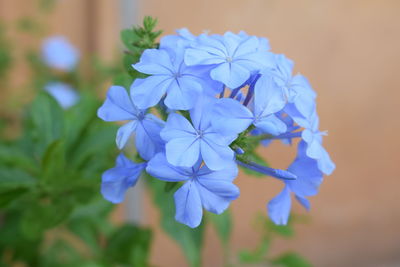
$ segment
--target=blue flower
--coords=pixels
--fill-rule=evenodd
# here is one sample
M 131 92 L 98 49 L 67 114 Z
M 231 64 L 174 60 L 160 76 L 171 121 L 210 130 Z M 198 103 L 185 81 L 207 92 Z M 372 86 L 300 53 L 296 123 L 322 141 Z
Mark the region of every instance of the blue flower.
M 161 132 L 161 137 L 166 143 L 166 155 L 168 162 L 175 166 L 192 167 L 198 160 L 201 157 L 209 168 L 213 170 L 219 170 L 234 161 L 234 151 L 228 146 L 236 137 L 236 135 L 223 135 L 213 129 L 211 122 L 212 119 L 210 109 L 214 102 L 212 98 L 206 98 L 202 100 L 198 100 L 198 104 L 190 112 L 191 123 L 183 116 L 176 113 L 169 114 L 165 127 Z
M 129 122 L 119 128 L 116 139 L 117 145 L 121 149 L 125 146 L 130 136 L 134 133 L 136 133 L 136 147 L 140 155 L 143 159 L 148 160 L 155 154 L 163 149 L 163 142 L 160 137 L 159 134 L 164 124 L 164 122 L 152 114 L 145 114 L 145 111 L 139 109 L 134 105 L 125 88 L 118 86 L 112 86 L 107 93 L 107 97 L 103 105 L 98 110 L 98 116 L 105 121 L 121 121 L 128 120 Z
M 144 109 L 156 105 L 165 94 L 167 94 L 164 102 L 167 107 L 174 110 L 187 110 L 192 108 L 203 91 L 207 94 L 215 94 L 219 87 L 215 88 L 215 82 L 211 83 L 211 79 L 208 78 L 208 67 L 189 67 L 184 64 L 183 59 L 184 46 L 183 47 L 175 47 L 175 51 L 158 49 L 146 49 L 142 55 L 139 63 L 132 65 L 136 70 L 143 73 L 152 75 L 144 79 L 136 79 L 131 87 L 131 94 L 136 105 L 140 108 Z
M 210 73 L 211 78 L 224 84 L 231 89 L 236 88 L 248 80 L 253 72 L 257 72 L 262 69 L 269 66 L 273 66 L 272 54 L 259 49 L 260 45 L 260 41 L 257 37 L 253 36 L 236 35 L 230 32 L 226 32 L 222 37 L 214 35 L 210 36 L 202 35 L 197 38 L 195 43 L 185 51 L 185 62 L 188 66 L 201 65 L 212 65 L 213 67 Z
M 282 55 L 274 55 L 275 66 L 264 70 L 264 76 L 270 76 L 273 80 L 273 84 L 270 86 L 275 86 L 280 89 L 282 93 L 281 95 L 282 101 L 286 100 L 288 104 L 285 108 L 285 110 L 301 127 L 309 127 L 308 121 L 316 109 L 315 98 L 316 98 L 316 94 L 307 80 L 304 76 L 299 74 L 292 76 L 294 62 Z
M 164 153 L 159 153 L 149 161 L 146 170 L 149 174 L 161 180 L 172 182 L 186 182 L 174 194 L 176 210 L 175 220 L 194 228 L 201 224 L 203 208 L 212 213 L 219 214 L 228 208 L 230 202 L 239 196 L 239 190 L 237 186 L 232 183 L 238 173 L 238 169 L 233 162 L 224 169 L 217 171 L 210 170 L 207 166 L 201 166 L 201 159 L 192 168 L 178 167 L 174 166 L 168 163 Z
M 76 90 L 69 85 L 61 82 L 52 82 L 47 84 L 46 85 L 44 89 L 44 90 L 48 92 L 59 104 L 63 109 L 67 109 L 75 105 L 78 101 L 80 97 Z
M 137 163 L 133 162 L 127 158 L 121 153 L 116 160 L 116 166 L 104 172 L 102 177 L 101 192 L 104 198 L 109 201 L 113 203 L 119 203 L 123 201 L 127 190 L 132 187 L 136 184 L 139 178 L 141 173 L 146 167 L 148 163 Z
M 335 164 L 332 161 L 329 155 L 322 145 L 322 136 L 327 134 L 324 132 L 319 132 L 319 118 L 315 112 L 312 117 L 311 128 L 306 128 L 302 133 L 302 138 L 307 145 L 306 153 L 308 157 L 317 160 L 319 169 L 327 175 L 331 174 L 335 168 Z
M 79 60 L 79 53 L 68 41 L 65 37 L 61 36 L 54 36 L 44 40 L 42 47 L 42 57 L 44 61 L 49 67 L 57 69 L 64 71 L 70 71 L 74 69 L 77 64 Z
M 300 142 L 298 148 L 298 155 L 294 162 L 289 166 L 288 171 L 296 175 L 298 179 L 294 180 L 285 180 L 285 187 L 278 195 L 269 202 L 267 207 L 269 216 L 274 223 L 279 225 L 283 225 L 287 224 L 291 208 L 291 194 L 294 194 L 298 202 L 308 210 L 310 209 L 310 203 L 306 197 L 317 195 L 319 187 L 323 180 L 323 174 L 319 169 L 317 161 L 307 156 L 306 151 L 306 145 L 304 142 Z
M 272 81 L 271 77 L 261 75 L 259 79 L 255 82 L 254 95 L 253 112 L 236 100 L 229 98 L 225 98 L 219 99 L 213 110 L 213 118 L 212 123 L 215 129 L 226 134 L 240 133 L 247 129 L 252 124 L 263 132 L 276 135 L 286 132 L 287 128 L 286 124 L 276 116 L 274 114 L 283 109 L 286 101 L 281 98 L 281 92 L 275 87 L 270 85 Z

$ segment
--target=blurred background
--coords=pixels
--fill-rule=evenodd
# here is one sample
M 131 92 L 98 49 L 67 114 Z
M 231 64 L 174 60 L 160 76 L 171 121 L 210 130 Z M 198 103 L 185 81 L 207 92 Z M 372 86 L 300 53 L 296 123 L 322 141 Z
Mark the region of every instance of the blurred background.
M 10 23 L 16 23 L 23 17 L 36 17 L 44 21 L 51 34 L 65 35 L 81 51 L 81 55 L 97 54 L 105 61 L 113 61 L 121 51 L 119 33 L 121 29 L 140 22 L 146 14 L 159 19 L 159 29 L 163 29 L 165 34 L 172 34 L 176 28 L 186 27 L 197 35 L 205 30 L 215 33 L 244 30 L 249 34 L 268 37 L 274 53 L 282 53 L 296 62 L 295 71 L 307 76 L 318 94 L 318 110 L 321 120 L 321 130 L 328 130 L 329 135 L 325 140 L 325 145 L 337 167 L 332 176 L 326 177 L 319 194 L 311 199 L 312 207 L 308 222 L 296 226 L 297 236 L 291 240 L 280 240 L 273 248 L 274 252 L 296 250 L 317 266 L 400 266 L 400 207 L 399 184 L 400 142 L 398 137 L 400 130 L 399 108 L 400 90 L 400 77 L 397 73 L 400 60 L 400 2 L 396 0 L 303 0 L 293 1 L 271 0 L 201 0 L 197 1 L 183 0 L 59 0 L 51 13 L 46 18 L 34 12 L 33 1 L 19 0 L 0 0 L 0 19 Z M 232 244 L 234 250 L 253 246 L 259 241 L 259 235 L 254 229 L 254 214 L 265 212 L 265 204 L 280 190 L 281 184 L 271 179 L 256 179 L 248 177 L 242 173 L 236 181 L 241 189 L 241 197 L 232 204 L 234 223 Z M 149 195 L 139 192 L 130 196 L 129 203 L 119 207 L 114 216 L 117 221 L 133 220 L 156 227 L 159 214 L 152 206 Z M 154 237 L 151 262 L 160 266 L 185 266 L 185 260 L 178 246 L 157 227 Z M 26 97 L 21 86 L 31 74 L 17 53 L 11 76 L 11 86 L 0 90 L 0 105 L 10 105 L 5 99 Z M 277 142 L 261 152 L 276 168 L 286 168 L 295 155 L 295 148 L 287 147 Z M 221 266 L 222 254 L 215 232 L 211 229 L 207 229 L 205 249 L 203 256 L 205 266 Z M 30 36 L 9 31 L 10 35 L 18 41 L 17 46 L 39 47 L 41 43 Z M 295 212 L 305 214 L 301 207 L 295 206 Z M 98 90 L 105 93 L 107 86 Z

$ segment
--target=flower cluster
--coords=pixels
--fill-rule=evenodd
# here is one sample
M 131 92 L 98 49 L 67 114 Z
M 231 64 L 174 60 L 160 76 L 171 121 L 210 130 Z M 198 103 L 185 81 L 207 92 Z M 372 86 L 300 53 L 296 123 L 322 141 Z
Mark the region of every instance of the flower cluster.
M 308 210 L 310 206 L 307 198 L 316 194 L 325 174 L 329 175 L 336 168 L 322 144 L 323 132 L 319 131 L 315 100 L 316 95 L 305 77 L 299 74 L 293 75 L 293 62 L 284 56 L 272 53 L 267 39 L 248 35 L 243 32 L 236 34 L 228 32 L 223 35 L 194 35 L 182 28 L 177 34 L 163 37 L 158 49 L 145 49 L 138 63 L 131 66 L 148 77 L 132 82 L 129 94 L 124 87 L 112 86 L 103 105 L 98 109 L 98 116 L 105 121 L 129 121 L 117 131 L 116 142 L 121 151 L 134 133 L 138 153 L 143 161 L 135 162 L 129 159 L 122 153 L 118 156 L 115 167 L 105 172 L 102 179 L 101 192 L 106 199 L 114 203 L 123 201 L 126 190 L 135 184 L 143 171 L 158 179 L 169 182 L 181 182 L 182 186 L 175 192 L 176 220 L 193 228 L 201 224 L 203 209 L 218 214 L 222 213 L 239 194 L 239 188 L 232 182 L 238 174 L 238 165 L 281 180 L 284 184 L 283 190 L 267 204 L 269 217 L 277 224 L 286 224 L 290 213 L 292 194 Z M 257 163 L 251 158 L 258 143 L 266 146 L 277 138 L 290 145 L 293 139 L 299 139 L 297 157 L 287 170 L 274 169 Z M 165 114 L 165 121 L 153 114 Z

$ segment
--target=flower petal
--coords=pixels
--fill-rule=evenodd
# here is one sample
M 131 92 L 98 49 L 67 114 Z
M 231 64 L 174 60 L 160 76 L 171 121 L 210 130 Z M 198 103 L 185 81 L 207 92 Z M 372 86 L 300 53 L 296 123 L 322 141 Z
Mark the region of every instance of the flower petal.
M 181 167 L 176 167 L 168 163 L 168 162 L 164 153 L 159 153 L 153 157 L 148 163 L 146 170 L 149 174 L 161 180 L 172 182 L 184 181 L 189 179 L 192 178 L 188 176 L 189 170 L 186 174 L 186 171 Z
M 156 75 L 164 74 L 169 75 L 173 72 L 173 67 L 171 63 L 171 59 L 166 51 L 161 49 L 146 49 L 141 56 L 140 61 L 137 63 L 132 65 L 133 68 L 142 73 Z
M 290 191 L 289 189 L 286 185 L 283 190 L 275 197 L 269 202 L 267 206 L 268 212 L 270 218 L 275 224 L 280 225 L 286 225 L 288 221 L 290 213 L 291 207 L 291 200 Z
M 130 90 L 133 102 L 141 109 L 145 109 L 151 107 L 155 105 L 160 101 L 161 97 L 165 94 L 173 79 L 171 76 L 163 75 L 156 75 L 154 76 L 150 76 L 144 79 L 136 79 L 131 86 Z
M 283 133 L 287 131 L 287 127 L 285 123 L 274 115 L 270 115 L 268 116 L 255 121 L 254 124 L 257 128 L 261 129 L 263 132 L 268 133 L 275 136 Z
M 176 211 L 175 219 L 179 222 L 185 224 L 191 228 L 195 228 L 200 225 L 202 218 L 202 213 L 203 215 L 201 200 L 198 190 L 194 182 L 188 181 L 180 188 L 175 192 L 174 197 L 175 201 Z
M 208 168 L 212 170 L 220 170 L 224 168 L 231 163 L 234 159 L 234 153 L 232 149 L 227 145 L 216 144 L 211 138 L 204 136 L 201 141 L 200 144 L 201 155 L 204 161 Z
M 199 158 L 200 154 L 200 143 L 198 139 L 194 137 L 189 137 L 177 138 L 173 139 L 166 144 L 166 154 L 168 162 L 174 166 L 191 167 L 196 163 Z
M 160 136 L 161 129 L 163 128 L 163 122 L 153 115 L 148 113 L 145 118 L 141 121 L 139 123 L 136 130 L 136 147 L 140 155 L 143 159 L 148 160 L 152 158 L 155 154 L 163 149 L 163 142 Z
M 167 142 L 175 138 L 192 137 L 196 135 L 196 131 L 187 119 L 181 115 L 176 113 L 171 113 L 168 117 L 166 124 L 164 128 L 161 132 L 160 134 L 163 140 Z
M 136 129 L 138 122 L 137 120 L 133 120 L 135 121 L 131 121 L 120 127 L 117 132 L 116 140 L 117 146 L 119 149 L 123 149 L 130 137 L 136 130 Z
M 106 121 L 113 121 L 130 120 L 135 119 L 135 116 L 138 112 L 137 108 L 133 104 L 130 99 L 126 89 L 120 86 L 113 86 L 109 88 L 107 93 L 107 97 L 105 101 L 102 106 L 98 109 L 97 113 L 98 117 Z
M 123 202 L 126 191 L 131 187 L 135 185 L 142 171 L 146 167 L 146 163 L 135 163 L 126 158 L 123 154 L 120 154 L 117 159 L 116 167 L 110 169 L 104 172 L 102 177 L 101 192 L 104 198 L 109 201 L 113 203 L 118 203 Z
M 250 71 L 246 69 L 239 64 L 235 64 L 235 62 L 231 62 L 233 63 L 223 63 L 218 66 L 212 70 L 211 69 L 210 75 L 212 79 L 219 81 L 225 84 L 227 87 L 232 88 L 236 88 L 241 85 L 247 80 L 249 79 L 250 75 Z
M 239 102 L 233 99 L 229 98 L 222 98 L 217 101 L 212 110 L 212 115 L 213 119 L 211 121 L 213 129 L 225 135 L 234 134 L 238 134 L 246 130 L 253 121 L 254 117 L 251 111 Z
M 164 102 L 168 108 L 175 110 L 189 110 L 194 106 L 202 91 L 202 88 L 200 84 L 196 82 L 196 80 L 189 77 L 182 77 L 172 81 L 168 89 L 168 93 L 166 98 Z

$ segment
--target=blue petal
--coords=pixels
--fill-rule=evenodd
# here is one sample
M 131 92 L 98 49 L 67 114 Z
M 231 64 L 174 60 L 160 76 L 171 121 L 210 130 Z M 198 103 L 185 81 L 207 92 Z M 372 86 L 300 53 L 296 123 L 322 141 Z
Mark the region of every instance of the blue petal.
M 127 92 L 124 87 L 118 86 L 111 86 L 107 93 L 107 97 L 105 101 L 102 106 L 98 109 L 97 113 L 98 117 L 106 121 L 112 121 L 131 120 L 135 119 L 138 112 L 137 108 L 133 104 Z
M 224 54 L 220 51 L 216 50 L 217 49 L 207 47 L 205 50 L 199 49 L 190 48 L 186 49 L 184 57 L 184 61 L 186 65 L 190 66 L 197 65 L 203 65 L 220 64 L 224 62 L 225 62 L 225 58 Z M 215 53 L 216 52 L 220 54 L 218 55 L 213 53 Z
M 334 171 L 336 167 L 329 155 L 325 149 L 323 149 L 321 158 L 318 159 L 318 167 L 324 174 L 329 175 Z
M 163 127 L 163 121 L 151 114 L 147 114 L 145 118 L 138 124 L 136 131 L 136 147 L 140 155 L 143 159 L 148 160 L 152 158 L 156 153 L 163 150 L 163 142 L 160 136 L 160 133 Z
M 201 155 L 204 161 L 208 168 L 212 170 L 220 170 L 224 168 L 231 163 L 234 159 L 234 153 L 232 149 L 227 145 L 223 145 L 215 143 L 213 139 L 206 136 L 204 136 L 201 141 L 200 144 Z
M 164 181 L 175 182 L 188 180 L 192 177 L 189 176 L 190 170 L 180 167 L 176 167 L 168 163 L 168 162 L 164 153 L 159 153 L 153 157 L 148 163 L 146 170 L 150 175 Z
M 257 51 L 259 45 L 259 41 L 257 37 L 253 36 L 250 36 L 246 38 L 243 38 L 241 42 L 237 46 L 234 55 L 233 55 L 236 60 L 237 57 L 246 56 L 251 53 L 253 53 Z
M 133 68 L 142 73 L 149 74 L 158 75 L 162 74 L 171 75 L 173 71 L 173 67 L 171 63 L 171 59 L 166 51 L 161 49 L 146 49 L 143 53 L 138 63 L 132 65 Z
M 212 115 L 213 119 L 211 122 L 214 129 L 222 134 L 238 134 L 246 130 L 253 121 L 253 115 L 251 111 L 244 106 L 239 102 L 233 99 L 229 98 L 222 98 L 215 104 L 212 111 Z
M 202 205 L 200 196 L 196 186 L 193 181 L 188 181 L 180 188 L 175 192 L 174 197 L 175 201 L 176 211 L 175 219 L 179 222 L 185 224 L 190 227 L 195 228 L 200 225 L 202 218 L 203 211 L 202 210 Z
M 296 194 L 296 198 L 299 203 L 308 211 L 310 210 L 310 203 L 308 199 L 303 197 L 297 196 Z
M 261 129 L 263 132 L 271 134 L 276 136 L 277 135 L 281 134 L 287 131 L 287 125 L 274 115 L 270 115 L 268 116 L 255 121 L 254 124 L 257 128 Z
M 115 167 L 104 172 L 102 177 L 101 192 L 104 198 L 109 201 L 113 203 L 119 203 L 123 201 L 125 194 L 129 187 L 131 187 L 135 185 L 142 171 L 146 167 L 146 163 L 142 163 L 138 164 L 133 162 L 128 159 L 122 154 L 120 154 L 117 159 L 117 163 Z
M 123 149 L 133 132 L 135 133 L 138 122 L 139 121 L 135 120 L 127 123 L 119 128 L 117 133 L 116 140 L 117 146 L 119 149 Z
M 200 144 L 199 140 L 197 140 L 195 136 L 190 137 L 176 138 L 170 141 L 166 145 L 166 154 L 168 162 L 174 166 L 191 167 L 196 163 L 199 158 L 200 154 Z
M 225 180 L 231 182 L 238 176 L 238 170 L 237 166 L 235 162 L 231 162 L 230 164 L 227 164 L 225 168 L 217 171 L 210 170 L 207 166 L 203 166 L 197 173 L 198 178 L 202 180 Z
M 161 132 L 160 134 L 163 140 L 167 142 L 175 138 L 179 138 L 192 137 L 196 135 L 196 131 L 187 119 L 181 115 L 180 115 L 176 113 L 171 113 L 168 117 L 167 121 L 164 128 Z
M 280 88 L 276 87 L 271 76 L 267 75 L 262 75 L 257 81 L 255 85 L 254 98 L 254 112 L 255 116 L 267 116 L 275 113 L 283 109 L 286 103 L 286 100 Z
M 168 90 L 168 94 L 164 102 L 168 108 L 176 110 L 189 110 L 194 106 L 202 91 L 201 84 L 197 83 L 196 79 L 192 79 L 187 76 L 182 77 L 174 80 L 171 83 L 167 90 Z
M 211 97 L 207 95 L 203 95 L 198 98 L 195 106 L 190 111 L 190 115 L 192 123 L 195 129 L 204 131 L 208 128 L 209 128 L 211 121 L 214 119 L 212 114 L 211 111 L 214 106 L 216 99 L 215 97 Z
M 290 191 L 286 185 L 283 190 L 274 198 L 269 202 L 267 206 L 268 212 L 270 218 L 275 224 L 280 225 L 286 225 L 288 221 L 290 213 L 291 207 L 291 200 Z
M 304 142 L 300 142 L 298 149 L 299 150 L 298 155 L 294 162 L 289 166 L 288 171 L 296 175 L 298 179 L 291 181 L 287 181 L 286 183 L 295 194 L 303 197 L 317 195 L 319 187 L 323 180 L 323 176 L 317 165 L 317 161 L 308 157 L 305 153 L 300 150 L 305 150 L 305 146 Z
M 199 192 L 201 199 L 203 207 L 208 211 L 217 214 L 221 214 L 229 205 L 232 200 L 236 199 L 239 195 L 239 188 L 231 182 L 221 179 L 211 179 L 203 178 L 196 181 L 197 188 Z
M 154 76 L 150 76 L 144 79 L 136 79 L 131 86 L 130 91 L 131 89 L 131 94 L 133 102 L 141 109 L 145 109 L 151 107 L 155 105 L 160 101 L 161 97 L 165 94 L 173 79 L 171 76 L 163 75 L 156 75 Z
M 250 75 L 250 71 L 239 64 L 238 65 L 234 62 L 230 63 L 223 63 L 218 66 L 212 70 L 211 70 L 210 74 L 211 78 L 217 81 L 219 81 L 223 83 L 229 88 L 236 88 L 242 84 L 247 80 L 249 79 Z

